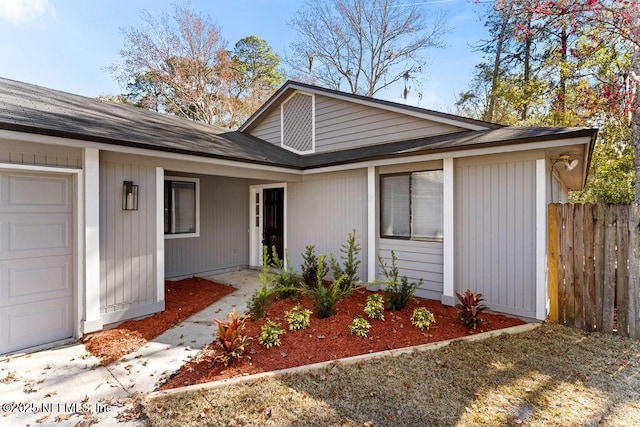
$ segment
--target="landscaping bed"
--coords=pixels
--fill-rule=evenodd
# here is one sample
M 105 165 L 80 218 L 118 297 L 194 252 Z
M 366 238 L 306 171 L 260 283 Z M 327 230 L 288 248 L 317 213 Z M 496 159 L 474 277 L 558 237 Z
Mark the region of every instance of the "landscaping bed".
M 200 311 L 236 289 L 230 286 L 216 283 L 202 278 L 193 277 L 177 281 L 165 281 L 165 310 L 142 319 L 125 321 L 114 328 L 86 335 L 83 341 L 88 352 L 101 359 L 101 364 L 105 366 L 136 350 L 154 338 L 183 320 Z
M 227 367 L 217 359 L 221 353 L 215 343 L 212 330 L 212 344 L 195 359 L 187 363 L 159 389 L 163 390 L 188 385 L 299 366 L 346 357 L 446 340 L 523 324 L 522 320 L 497 314 L 482 313 L 483 322 L 474 330 L 469 330 L 460 322 L 455 308 L 443 306 L 439 301 L 412 298 L 404 310 L 384 311 L 385 320 L 369 319 L 363 312 L 367 298 L 372 292 L 361 289 L 335 303 L 336 315 L 322 319 L 311 315 L 309 328 L 293 331 L 287 330 L 286 312 L 297 306 L 313 310 L 313 303 L 307 295 L 301 295 L 297 301 L 286 299 L 273 301 L 266 310 L 264 318 L 257 320 L 247 319 L 245 334 L 251 338 L 245 350 L 246 356 Z M 267 318 L 279 324 L 287 332 L 280 336 L 281 345 L 267 348 L 259 344 L 258 337 Z M 427 329 L 421 330 L 411 323 L 411 315 L 416 307 L 425 307 L 435 316 L 435 322 Z M 364 338 L 351 334 L 349 326 L 356 317 L 364 317 L 371 325 L 368 336 Z

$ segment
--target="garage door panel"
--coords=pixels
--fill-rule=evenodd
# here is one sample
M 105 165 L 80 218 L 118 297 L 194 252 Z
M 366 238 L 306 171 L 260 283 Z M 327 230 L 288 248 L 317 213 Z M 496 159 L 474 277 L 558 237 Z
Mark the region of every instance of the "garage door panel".
M 52 256 L 72 253 L 72 219 L 70 214 L 1 214 L 0 219 L 0 259 L 16 259 L 14 258 Z
M 45 343 L 67 338 L 72 335 L 72 308 L 68 298 L 60 298 L 24 305 L 17 305 L 0 310 L 0 354 L 9 352 Z
M 39 213 L 45 212 L 52 213 L 71 213 L 73 208 L 72 187 L 71 180 L 66 177 L 51 175 L 31 175 L 5 174 L 0 184 L 0 212 L 17 212 L 26 213 L 30 212 Z
M 41 258 L 36 261 L 30 259 L 10 260 L 0 261 L 0 308 L 15 305 L 24 304 L 35 301 L 65 297 L 70 298 L 72 294 L 72 267 L 70 258 L 65 256 Z

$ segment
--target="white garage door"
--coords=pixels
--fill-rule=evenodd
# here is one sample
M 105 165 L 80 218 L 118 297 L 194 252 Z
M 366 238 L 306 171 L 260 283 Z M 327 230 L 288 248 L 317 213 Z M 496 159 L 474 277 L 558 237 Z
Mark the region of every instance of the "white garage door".
M 0 172 L 0 354 L 70 337 L 73 333 L 73 190 L 71 177 L 51 174 Z

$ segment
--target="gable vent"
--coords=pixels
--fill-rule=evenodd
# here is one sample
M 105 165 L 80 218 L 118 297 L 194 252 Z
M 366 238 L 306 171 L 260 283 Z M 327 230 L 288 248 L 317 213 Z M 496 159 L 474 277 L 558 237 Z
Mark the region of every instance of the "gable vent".
M 303 153 L 314 152 L 314 96 L 298 92 L 293 95 L 282 104 L 281 115 L 282 119 L 282 146 L 296 152 Z

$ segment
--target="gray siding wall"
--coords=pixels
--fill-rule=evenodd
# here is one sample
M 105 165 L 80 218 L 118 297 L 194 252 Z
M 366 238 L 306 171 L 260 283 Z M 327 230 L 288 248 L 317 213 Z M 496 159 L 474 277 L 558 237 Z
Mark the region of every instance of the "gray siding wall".
M 281 115 L 280 108 L 277 108 L 261 120 L 261 121 L 250 133 L 254 136 L 276 145 L 281 145 Z
M 397 265 L 399 269 L 400 277 L 407 276 L 410 282 L 418 282 L 422 277 L 423 283 L 414 295 L 421 297 L 440 300 L 443 292 L 443 242 L 391 239 L 380 239 L 378 254 L 389 268 L 391 265 L 391 251 L 393 250 L 397 258 Z M 378 277 L 383 278 L 380 266 L 377 266 Z
M 0 140 L 0 162 L 46 166 L 53 166 L 75 168 L 82 168 L 82 154 L 81 149 L 71 147 L 57 146 L 33 143 L 9 141 L 4 141 Z
M 165 176 L 188 176 L 200 178 L 200 237 L 165 239 L 165 272 L 166 278 L 182 277 L 248 266 L 249 248 L 248 218 L 249 210 L 249 180 L 212 176 L 203 176 L 166 171 Z
M 352 148 L 367 145 L 379 144 L 388 142 L 446 134 L 463 130 L 457 127 L 367 106 L 319 95 L 315 95 L 316 129 L 316 152 L 322 152 Z
M 535 159 L 510 159 L 504 156 L 493 158 L 456 160 L 455 176 L 455 291 L 462 292 L 467 289 L 484 294 L 488 306 L 502 312 L 535 318 L 535 268 L 536 258 L 535 245 L 536 241 L 535 194 Z
M 306 245 L 315 245 L 316 253 L 328 255 L 333 252 L 339 260 L 341 245 L 345 243 L 350 232 L 355 228 L 358 241 L 362 248 L 360 254 L 361 262 L 359 276 L 361 280 L 366 280 L 367 262 L 367 184 L 366 169 L 346 172 L 305 176 L 302 183 L 288 183 L 287 190 L 287 252 L 292 266 L 299 272 L 303 261 L 301 255 L 304 251 Z
M 99 196 L 100 210 L 100 291 L 101 310 L 105 324 L 162 310 L 162 304 L 157 304 L 155 265 L 155 167 L 132 163 L 114 162 L 100 160 L 100 192 Z M 124 180 L 130 180 L 139 185 L 139 211 L 122 211 L 122 188 Z

